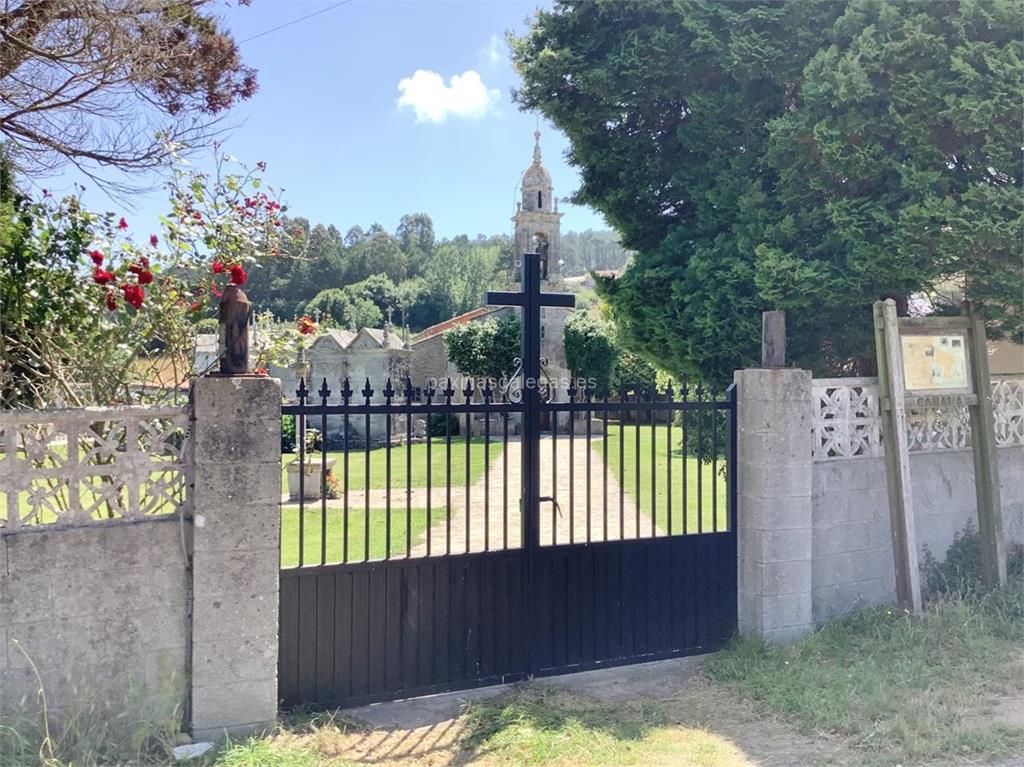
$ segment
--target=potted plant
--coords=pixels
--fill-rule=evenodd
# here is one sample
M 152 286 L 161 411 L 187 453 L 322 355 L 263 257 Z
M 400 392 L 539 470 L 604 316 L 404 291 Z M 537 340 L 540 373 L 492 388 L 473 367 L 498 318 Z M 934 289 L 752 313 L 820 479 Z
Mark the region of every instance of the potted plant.
M 321 498 L 321 490 L 324 483 L 323 470 L 327 472 L 326 482 L 328 490 L 327 496 L 331 498 L 331 490 L 336 484 L 331 473 L 337 459 L 328 456 L 325 467 L 320 457 L 322 442 L 322 435 L 318 429 L 307 429 L 305 433 L 305 462 L 301 464 L 298 457 L 287 465 L 289 500 L 297 501 L 300 497 L 304 500 L 316 500 Z

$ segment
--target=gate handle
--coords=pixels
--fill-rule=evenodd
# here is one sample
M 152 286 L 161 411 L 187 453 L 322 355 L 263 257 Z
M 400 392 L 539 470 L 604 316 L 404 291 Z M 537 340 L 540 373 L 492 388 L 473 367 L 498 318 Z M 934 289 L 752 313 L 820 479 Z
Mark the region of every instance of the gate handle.
M 563 516 L 562 515 L 562 511 L 560 506 L 558 502 L 554 497 L 548 496 L 538 497 L 538 502 L 549 502 L 553 503 L 559 517 Z

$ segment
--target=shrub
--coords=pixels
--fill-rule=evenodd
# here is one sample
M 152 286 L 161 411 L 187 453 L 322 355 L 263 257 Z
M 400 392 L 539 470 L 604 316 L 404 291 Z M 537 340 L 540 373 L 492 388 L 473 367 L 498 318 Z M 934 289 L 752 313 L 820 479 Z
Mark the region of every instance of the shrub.
M 196 332 L 203 334 L 215 334 L 219 332 L 219 322 L 217 318 L 213 317 L 205 317 L 196 321 Z
M 446 435 L 446 417 L 450 428 L 450 433 L 453 437 L 459 435 L 459 419 L 453 415 L 446 415 L 442 413 L 432 413 L 430 417 L 428 428 L 428 435 L 431 437 L 442 437 Z
M 954 594 L 968 596 L 982 592 L 981 541 L 979 532 L 975 528 L 973 521 L 969 521 L 964 529 L 956 533 L 943 561 L 939 562 L 926 544 L 924 548 L 920 567 L 923 579 L 923 590 L 926 598 L 931 599 L 941 595 Z M 1007 570 L 1011 577 L 1024 574 L 1024 548 L 1019 544 L 1011 547 L 1007 554 Z
M 281 451 L 284 453 L 291 453 L 295 451 L 296 447 L 296 432 L 295 417 L 292 415 L 286 415 L 282 417 L 281 440 Z
M 616 367 L 619 351 L 614 340 L 614 327 L 609 323 L 595 319 L 585 312 L 579 311 L 571 315 L 565 323 L 564 332 L 564 345 L 567 364 L 575 378 L 586 380 L 596 396 L 601 397 L 609 392 Z

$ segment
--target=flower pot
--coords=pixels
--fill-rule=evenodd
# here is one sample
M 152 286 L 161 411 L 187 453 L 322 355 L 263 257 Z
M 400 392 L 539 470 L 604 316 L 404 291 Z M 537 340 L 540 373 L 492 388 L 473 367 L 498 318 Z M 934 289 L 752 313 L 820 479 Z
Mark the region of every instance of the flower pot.
M 313 456 L 314 460 L 309 460 L 302 469 L 302 499 L 307 500 L 315 500 L 321 498 L 322 466 L 319 456 Z M 289 500 L 296 501 L 300 499 L 300 464 L 297 459 L 286 466 L 288 480 Z M 328 458 L 325 465 L 329 476 L 336 462 L 336 458 Z

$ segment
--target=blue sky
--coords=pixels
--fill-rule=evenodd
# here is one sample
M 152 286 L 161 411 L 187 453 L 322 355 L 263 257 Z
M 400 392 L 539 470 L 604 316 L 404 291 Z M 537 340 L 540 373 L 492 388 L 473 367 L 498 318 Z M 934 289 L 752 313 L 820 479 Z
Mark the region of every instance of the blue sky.
M 251 165 L 262 159 L 268 163 L 267 180 L 285 190 L 291 213 L 341 228 L 378 222 L 392 232 L 402 214 L 423 211 L 431 215 L 438 236 L 510 233 L 517 182 L 531 160 L 536 115 L 521 113 L 511 102 L 510 91 L 518 82 L 502 38 L 507 30 L 523 31 L 538 2 L 352 1 L 280 30 L 240 43 L 246 63 L 259 69 L 259 94 L 235 108 L 227 119 L 236 126 L 224 144 L 224 151 Z M 249 8 L 225 7 L 220 11 L 238 41 L 335 4 L 336 0 L 254 0 Z M 563 159 L 567 139 L 541 119 L 543 155 L 558 197 L 568 197 L 578 185 L 578 176 Z M 563 232 L 607 227 L 600 215 L 591 209 L 563 203 Z M 136 198 L 133 222 L 143 229 L 165 209 L 163 190 Z M 117 207 L 101 193 L 89 188 L 86 200 L 93 209 Z

